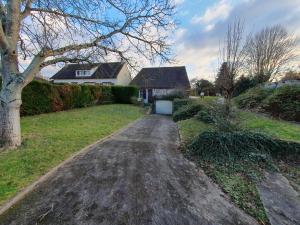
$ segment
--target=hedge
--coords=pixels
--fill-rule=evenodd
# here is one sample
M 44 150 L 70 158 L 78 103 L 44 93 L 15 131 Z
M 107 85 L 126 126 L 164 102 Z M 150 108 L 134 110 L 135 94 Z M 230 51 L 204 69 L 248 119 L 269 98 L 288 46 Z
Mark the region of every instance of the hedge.
M 253 109 L 267 113 L 273 116 L 281 119 L 300 122 L 300 86 L 294 85 L 287 85 L 274 89 L 268 89 L 260 87 L 253 88 L 235 98 L 235 101 L 238 107 L 244 109 Z
M 195 103 L 191 103 L 193 104 L 190 104 L 183 106 L 173 113 L 173 119 L 175 122 L 188 119 L 193 117 L 194 116 L 201 110 L 205 107 L 204 106 L 200 104 Z
M 136 87 L 132 86 L 113 86 L 111 87 L 112 91 L 112 94 L 114 98 L 114 101 L 120 103 L 124 103 L 126 104 L 131 103 L 131 98 L 133 97 L 137 97 L 138 95 L 138 90 Z
M 291 120 L 295 121 L 300 122 L 300 86 L 284 86 L 277 89 L 269 96 L 263 101 L 263 105 L 262 106 L 265 111 L 270 113 L 272 116 L 277 117 L 281 119 L 287 120 Z
M 248 109 L 256 108 L 260 107 L 264 99 L 271 95 L 274 90 L 272 89 L 268 89 L 260 87 L 256 87 L 250 89 L 243 94 L 242 94 L 235 98 L 235 102 L 236 102 L 239 108 Z
M 48 82 L 38 81 L 34 80 L 23 89 L 22 96 L 21 116 L 30 115 L 34 115 L 44 113 L 54 112 L 76 108 L 86 107 L 99 104 L 116 102 L 117 103 L 130 103 L 131 98 L 136 95 L 137 91 L 136 87 L 126 86 L 111 86 L 89 85 L 60 84 L 53 84 Z M 0 84 L 2 83 L 0 76 Z M 0 85 L 0 91 L 2 86 Z

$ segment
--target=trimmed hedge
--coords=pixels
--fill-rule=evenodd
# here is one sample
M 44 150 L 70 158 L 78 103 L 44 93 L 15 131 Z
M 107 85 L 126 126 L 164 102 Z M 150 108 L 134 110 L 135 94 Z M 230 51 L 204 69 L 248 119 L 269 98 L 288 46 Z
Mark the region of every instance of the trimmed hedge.
M 82 85 L 60 84 L 56 85 L 47 82 L 33 81 L 23 89 L 22 98 L 21 115 L 35 115 L 37 114 L 53 112 L 77 108 L 87 107 L 93 105 L 100 104 L 108 102 L 112 102 L 111 87 L 106 86 Z
M 114 97 L 115 102 L 120 103 L 124 103 L 126 104 L 131 103 L 132 96 L 133 97 L 137 97 L 138 95 L 138 90 L 136 87 L 132 86 L 111 86 L 112 94 Z
M 58 84 L 54 84 L 47 82 L 33 80 L 33 81 L 24 88 L 22 94 L 21 116 L 30 115 L 34 115 L 44 113 L 54 112 L 76 108 L 80 108 L 100 104 L 116 102 L 117 103 L 131 103 L 131 99 L 137 95 L 137 88 L 129 86 L 111 86 L 89 85 Z M 2 81 L 0 76 L 0 91 Z
M 192 103 L 194 104 L 188 104 L 184 106 L 183 106 L 173 113 L 173 120 L 176 122 L 182 120 L 188 119 L 193 117 L 194 116 L 201 110 L 205 107 L 204 106 L 200 104 Z
M 198 156 L 201 160 L 210 162 L 223 163 L 234 162 L 238 160 L 255 161 L 253 162 L 262 161 L 266 161 L 272 156 L 278 158 L 299 157 L 300 153 L 300 143 L 289 142 L 272 138 L 263 134 L 243 131 L 231 132 L 220 132 L 212 131 L 210 132 L 204 132 L 195 138 L 192 143 L 188 146 L 188 150 L 191 155 Z

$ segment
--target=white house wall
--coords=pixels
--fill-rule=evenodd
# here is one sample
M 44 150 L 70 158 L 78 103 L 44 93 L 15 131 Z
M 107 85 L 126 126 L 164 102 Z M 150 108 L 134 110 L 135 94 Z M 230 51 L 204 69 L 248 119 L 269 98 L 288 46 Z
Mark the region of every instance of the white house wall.
M 125 64 L 120 71 L 117 77 L 117 83 L 115 84 L 120 85 L 125 85 L 123 86 L 129 85 L 132 80 L 130 71 L 129 70 L 127 66 L 127 64 Z
M 79 84 L 90 83 L 94 83 L 99 84 L 106 83 L 110 82 L 109 83 L 117 84 L 117 79 L 62 79 L 58 80 L 53 80 L 55 84 L 56 83 L 71 83 L 69 84 L 74 83 Z
M 176 92 L 176 89 L 153 89 L 153 96 L 159 96 L 168 95 L 173 93 Z

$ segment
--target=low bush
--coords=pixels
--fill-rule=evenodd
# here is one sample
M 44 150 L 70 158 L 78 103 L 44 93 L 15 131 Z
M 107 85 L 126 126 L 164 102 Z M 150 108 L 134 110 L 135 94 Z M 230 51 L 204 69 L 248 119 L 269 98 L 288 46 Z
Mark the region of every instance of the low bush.
M 203 110 L 199 111 L 196 115 L 195 118 L 205 123 L 209 124 L 214 123 L 214 117 L 210 111 L 208 110 Z
M 123 103 L 127 104 L 131 103 L 131 98 L 133 97 L 137 97 L 138 95 L 138 90 L 136 87 L 132 86 L 112 86 L 111 88 L 112 92 L 115 102 L 119 103 Z
M 243 131 L 229 132 L 224 132 L 211 131 L 207 132 L 204 132 L 195 138 L 188 147 L 188 150 L 191 155 L 197 156 L 201 160 L 220 164 L 233 163 L 241 160 L 259 163 L 260 161 L 267 162 L 271 156 L 278 158 L 299 157 L 300 153 L 300 144 L 298 143 L 284 141 L 272 138 L 263 134 Z
M 251 109 L 261 107 L 264 99 L 271 95 L 274 90 L 272 89 L 268 89 L 260 87 L 256 87 L 251 89 L 250 89 L 246 92 L 243 94 L 242 94 L 235 98 L 235 101 L 238 107 L 244 109 Z
M 175 122 L 178 121 L 187 119 L 191 118 L 196 115 L 199 111 L 203 109 L 203 105 L 195 103 L 191 103 L 193 104 L 188 104 L 179 108 L 178 110 L 173 113 L 173 119 Z
M 194 102 L 190 99 L 188 98 L 184 98 L 182 99 L 174 99 L 173 102 L 173 111 L 176 112 L 180 108 L 189 104 L 193 103 Z
M 283 86 L 279 88 L 278 88 L 269 96 L 263 101 L 263 108 L 273 116 L 278 117 L 285 120 L 291 120 L 300 122 L 300 86 Z
M 235 120 L 236 118 L 236 113 L 232 106 L 231 108 L 230 106 L 230 113 L 226 112 L 226 106 L 221 104 L 209 104 L 211 105 L 206 105 L 196 114 L 195 118 L 205 123 L 209 124 L 213 124 L 216 131 L 227 132 L 231 132 L 240 130 L 240 128 L 237 120 Z

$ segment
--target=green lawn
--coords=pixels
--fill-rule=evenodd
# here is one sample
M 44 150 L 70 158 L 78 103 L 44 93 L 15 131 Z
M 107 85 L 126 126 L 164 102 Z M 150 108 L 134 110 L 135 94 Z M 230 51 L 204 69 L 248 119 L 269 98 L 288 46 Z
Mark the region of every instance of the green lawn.
M 68 111 L 21 118 L 23 145 L 16 150 L 6 151 L 0 153 L 0 204 L 2 204 L 7 200 L 12 197 L 19 191 L 64 160 L 87 145 L 92 143 L 110 134 L 142 116 L 144 113 L 142 109 L 131 105 L 125 105 L 116 104 L 112 105 L 105 105 Z
M 180 133 L 182 140 L 182 142 L 187 143 L 191 142 L 193 138 L 203 132 L 208 130 L 212 128 L 212 126 L 208 124 L 206 124 L 194 118 L 193 118 L 185 120 L 179 121 L 178 120 L 178 125 Z
M 295 124 L 288 122 L 280 120 L 277 120 L 269 118 L 250 112 L 245 111 L 241 111 L 237 113 L 240 120 L 241 126 L 248 129 L 260 132 L 263 132 L 267 134 L 284 140 L 300 142 L 300 125 Z

